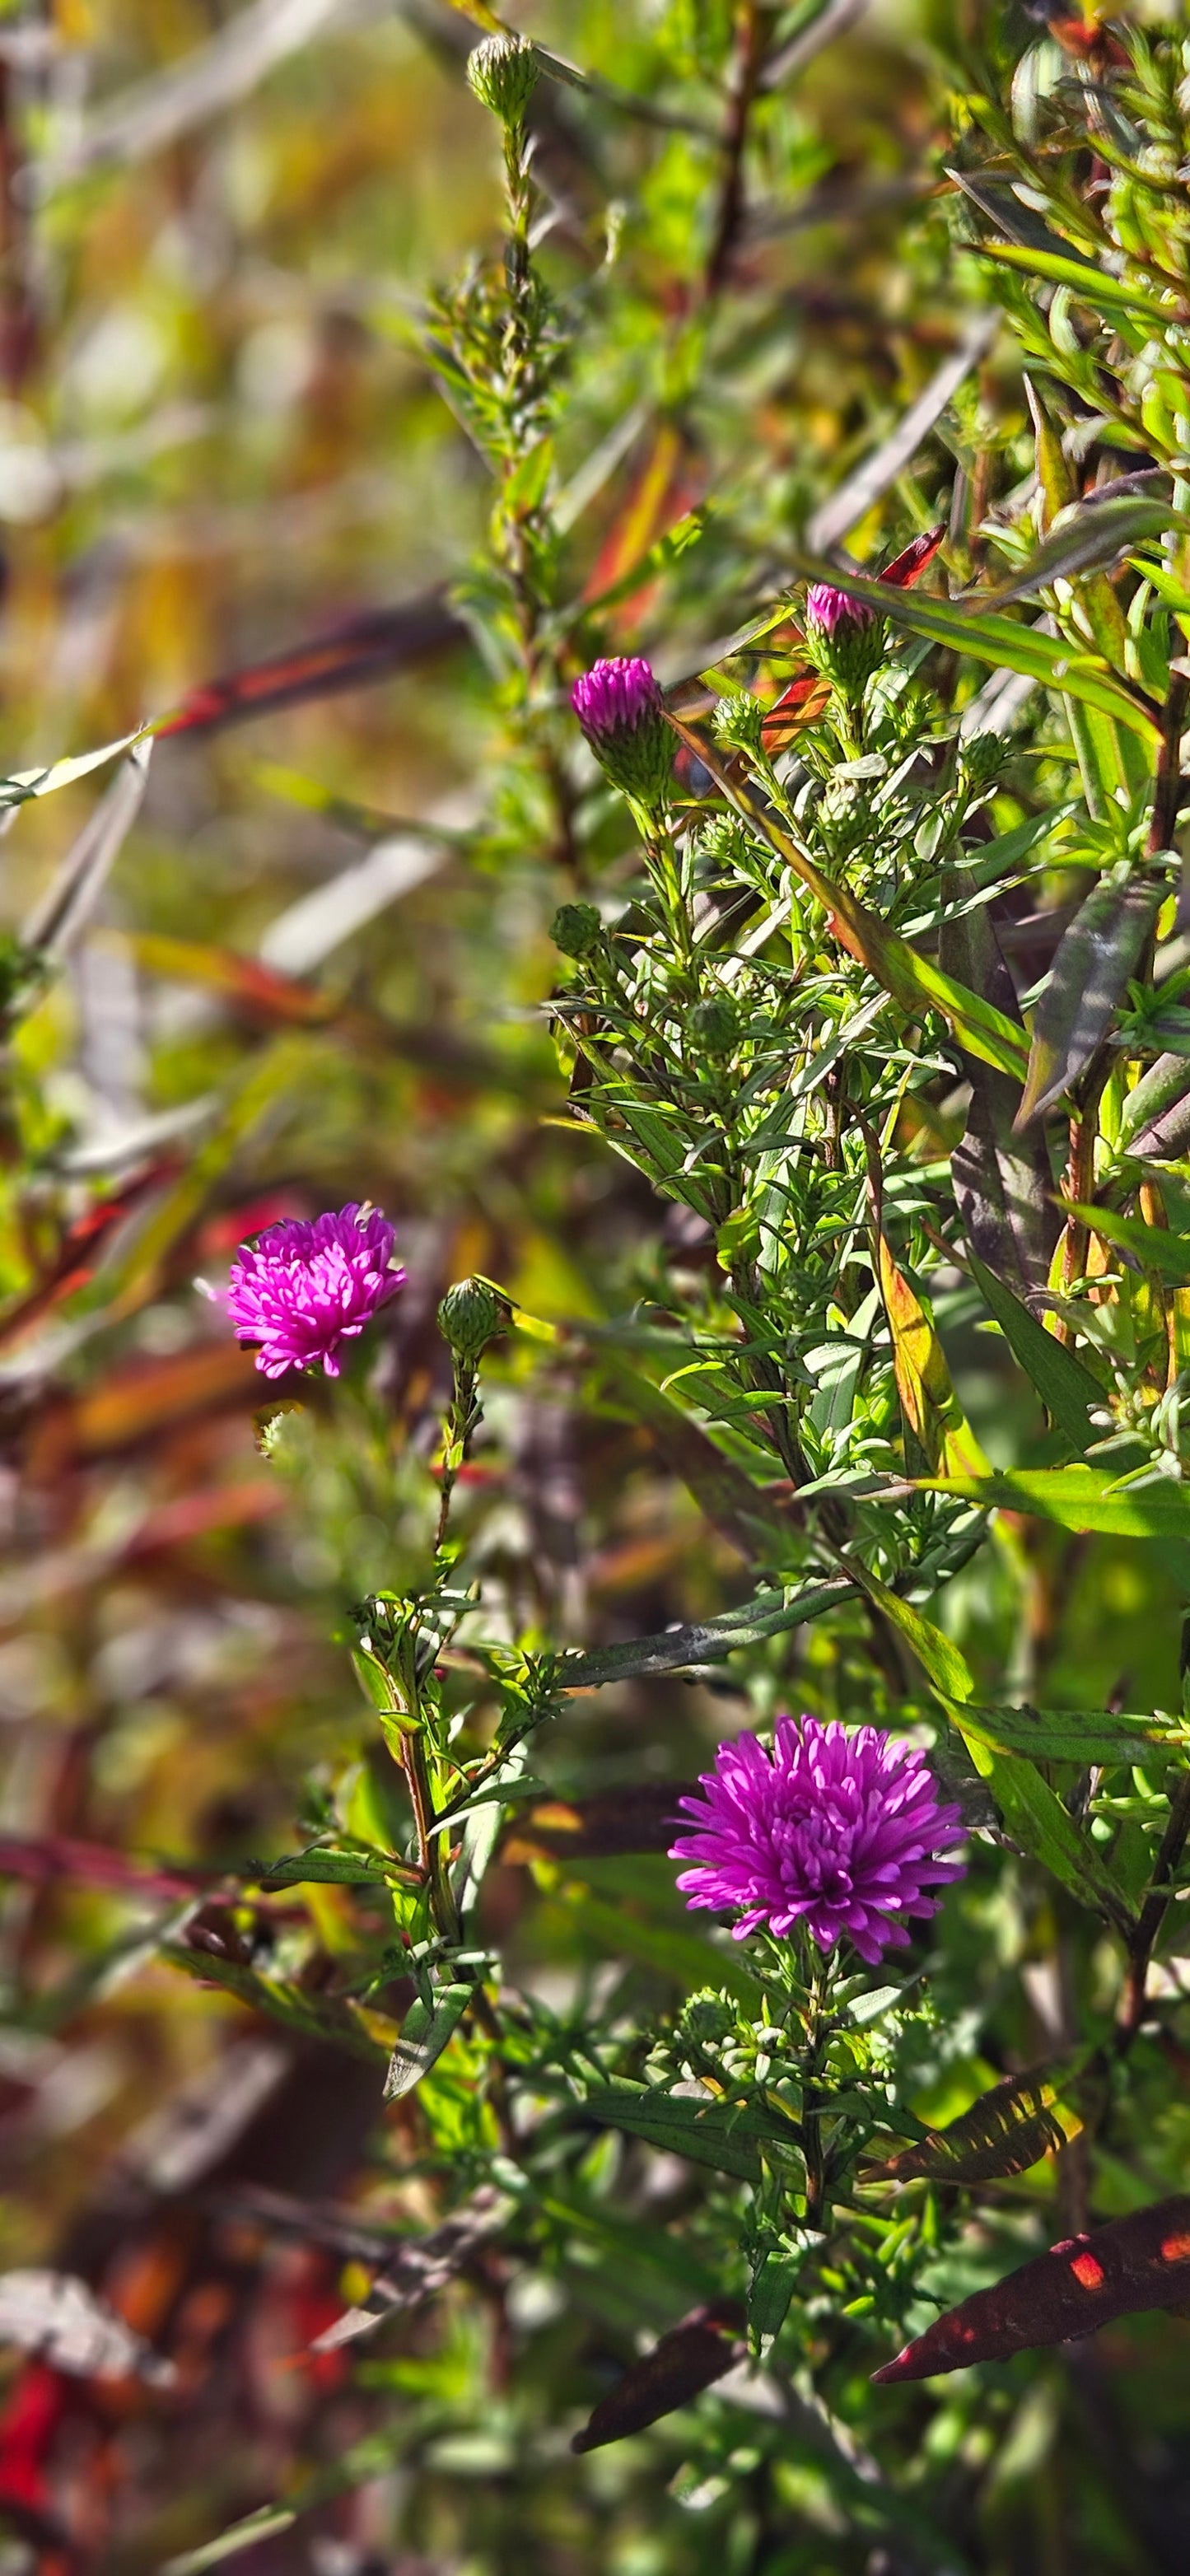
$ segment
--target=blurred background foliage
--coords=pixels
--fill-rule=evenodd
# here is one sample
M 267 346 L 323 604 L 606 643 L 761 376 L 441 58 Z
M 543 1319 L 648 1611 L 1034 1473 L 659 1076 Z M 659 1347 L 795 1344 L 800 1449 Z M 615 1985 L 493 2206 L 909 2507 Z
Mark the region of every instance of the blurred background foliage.
M 568 2438 L 620 2366 L 700 2295 L 699 2237 L 651 2230 L 690 2186 L 679 2162 L 602 2133 L 527 2247 L 474 2251 L 467 2286 L 385 2328 L 359 2365 L 306 2348 L 376 2270 L 384 2230 L 441 2218 L 432 2167 L 468 2135 L 466 2047 L 426 2113 L 381 2108 L 376 2064 L 260 2018 L 153 1953 L 184 1918 L 193 1965 L 250 1963 L 252 1927 L 215 1902 L 226 1877 L 291 1846 L 301 1802 L 386 1796 L 339 1634 L 349 1601 L 406 1573 L 426 1539 L 425 1474 L 450 1376 L 432 1318 L 447 1281 L 481 1270 L 543 1318 L 600 1317 L 652 1288 L 659 1218 L 642 1181 L 566 1116 L 543 1006 L 559 974 L 547 924 L 614 827 L 577 808 L 560 711 L 553 765 L 528 748 L 517 693 L 477 652 L 467 611 L 491 511 L 486 479 L 420 348 L 421 309 L 499 237 L 494 132 L 461 76 L 479 27 L 437 0 L 59 1 L 0 21 L 0 767 L 13 774 L 121 736 L 178 705 L 100 904 L 9 1044 L 0 1202 L 4 1561 L 0 1582 L 0 2263 L 77 2272 L 177 2363 L 173 2394 L 112 2389 L 15 2360 L 0 2438 L 1 2569 L 189 2566 L 240 2515 L 245 2570 L 416 2576 L 641 2576 L 1174 2571 L 1190 2549 L 1183 2325 L 1162 2316 L 947 2386 L 929 2412 L 868 2390 L 866 2347 L 827 2403 L 799 2378 L 777 2411 L 723 2395 L 580 2461 Z M 1042 13 L 955 0 L 850 7 L 787 12 L 786 71 L 756 106 L 742 202 L 725 216 L 722 121 L 736 15 L 725 0 L 567 0 L 518 21 L 625 97 L 543 87 L 536 122 L 545 276 L 582 316 L 556 447 L 569 513 L 565 590 L 607 603 L 590 634 L 679 674 L 788 577 L 806 524 L 930 384 L 967 316 L 944 199 L 950 58 L 994 16 L 1010 54 L 1038 38 Z M 498 1364 L 474 1469 L 486 1564 L 519 1626 L 596 1645 L 712 1613 L 741 1596 L 739 1558 L 704 1525 L 639 1423 L 513 1355 Z M 318 1387 L 300 1499 L 258 1452 L 259 1379 L 194 1286 L 266 1220 L 368 1196 L 394 1217 L 410 1278 L 333 1423 Z M 497 1865 L 485 1901 L 519 1973 L 565 2016 L 613 1986 L 658 2016 L 700 1979 L 698 1951 L 660 1859 L 553 1864 L 538 1851 Z M 971 1878 L 939 2000 L 950 2025 L 918 2107 L 937 2122 L 1068 2034 L 1066 1900 L 1005 1858 Z M 1033 1528 L 1030 1660 L 1055 1706 L 1176 1699 L 1177 1599 L 1159 1550 Z M 873 563 L 943 516 L 958 565 L 978 570 L 982 516 L 1033 460 L 1019 360 L 1005 336 L 985 348 L 848 544 Z M 747 1710 L 735 1687 L 658 1679 L 591 1694 L 533 1761 L 561 1793 L 690 1776 Z M 104 772 L 15 810 L 3 857 L 4 921 L 19 931 L 104 793 Z M 862 1637 L 844 1620 L 755 1651 L 751 1704 L 845 1707 Z M 1178 2187 L 1186 2166 L 1185 2055 L 1158 2069 L 1141 2163 L 1100 2155 L 1102 2216 Z M 311 1886 L 268 1901 L 315 1998 L 349 1942 L 345 1891 Z M 947 1603 L 970 1654 L 1002 1660 L 1006 1601 L 987 1553 Z M 1012 1402 L 991 1339 L 966 1334 L 961 1392 L 993 1460 Z M 1048 2166 L 999 2192 L 1004 2244 L 1055 2186 Z M 976 2244 L 939 2281 L 950 2301 L 987 2276 Z M 660 1221 L 668 1260 L 701 1258 L 673 1208 Z

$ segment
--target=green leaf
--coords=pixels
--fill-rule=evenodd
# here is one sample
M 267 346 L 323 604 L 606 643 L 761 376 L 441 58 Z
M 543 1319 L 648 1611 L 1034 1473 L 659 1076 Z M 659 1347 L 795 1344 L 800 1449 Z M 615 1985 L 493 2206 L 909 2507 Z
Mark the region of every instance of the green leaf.
M 1022 1755 L 1034 1761 L 1065 1761 L 1080 1765 L 1142 1765 L 1154 1749 L 1170 1757 L 1184 1756 L 1190 1745 L 1190 1727 L 1183 1719 L 1162 1714 L 1107 1714 L 1101 1710 L 1045 1711 L 1028 1706 L 1000 1708 L 963 1703 L 952 1712 L 965 1737 L 976 1737 L 994 1751 Z
M 974 1679 L 960 1650 L 922 1612 L 887 1588 L 875 1575 L 850 1558 L 847 1565 L 868 1596 L 905 1639 L 934 1688 L 946 1702 L 965 1702 L 974 1691 Z M 956 1480 L 947 1480 L 945 1489 L 952 1490 Z M 962 1482 L 978 1484 L 980 1479 L 966 1479 Z
M 1132 1254 L 1144 1271 L 1154 1273 L 1169 1284 L 1179 1286 L 1190 1284 L 1190 1238 L 1137 1218 L 1131 1218 L 1101 1206 L 1063 1201 L 1069 1212 L 1110 1243 Z
M 1100 501 L 1091 500 L 1067 509 L 1019 573 L 990 593 L 990 602 L 997 610 L 1015 601 L 1118 561 L 1181 522 L 1181 515 L 1171 500 L 1146 495 L 1120 495 Z
M 1093 1435 L 1088 1408 L 1102 1403 L 1102 1389 L 1085 1366 L 1022 1305 L 972 1250 L 968 1252 L 969 1265 L 986 1303 L 1014 1355 L 1059 1430 L 1078 1454 L 1084 1455 Z
M 760 2182 L 763 2156 L 787 2154 L 801 2161 L 795 2126 L 779 2122 L 757 2105 L 726 2105 L 713 2096 L 680 2095 L 622 2080 L 589 2087 L 579 2106 L 588 2118 L 638 2137 L 661 2149 L 747 2181 Z
M 371 2061 L 386 2053 L 374 2029 L 379 2016 L 365 2016 L 350 2004 L 327 2001 L 306 1994 L 298 1986 L 264 1975 L 251 1966 L 204 1949 L 193 1948 L 180 1941 L 162 1943 L 159 1955 L 199 1982 L 221 1988 L 255 2010 L 303 2037 L 321 2039 Z
M 1050 1871 L 1080 1903 L 1101 1914 L 1127 1934 L 1133 1922 L 1132 1911 L 1110 1868 L 1072 1819 L 1065 1806 L 1031 1762 L 1015 1754 L 1002 1754 L 992 1748 L 974 1726 L 968 1731 L 966 1708 L 952 1709 L 952 1721 L 963 1736 L 977 1770 L 986 1781 L 1009 1834 L 1028 1853 Z
M 1002 1471 L 985 1478 L 968 1477 L 921 1480 L 928 1489 L 958 1494 L 988 1509 L 1003 1509 L 1051 1521 L 1067 1530 L 1142 1538 L 1190 1538 L 1190 1497 L 1183 1486 L 1168 1479 L 1140 1488 L 1118 1488 L 1108 1471 L 1083 1464 L 1056 1468 Z
M 597 1649 L 567 1654 L 560 1666 L 557 1685 L 565 1692 L 589 1689 L 633 1677 L 715 1665 L 728 1654 L 813 1619 L 855 1598 L 855 1587 L 846 1578 L 825 1578 L 789 1599 L 775 1591 L 760 1591 L 751 1603 L 720 1618 Z
M 1019 1131 L 1054 1105 L 1089 1063 L 1109 1028 L 1117 1007 L 1138 964 L 1160 902 L 1161 888 L 1132 878 L 1129 882 L 1102 881 L 1089 893 L 1062 937 L 1034 1013 L 1028 1074 L 1015 1125 Z
M 409 1884 L 416 1883 L 415 1874 L 388 1860 L 380 1853 L 315 1846 L 301 1853 L 286 1855 L 261 1869 L 258 1884 L 267 1891 L 308 1883 L 365 1885 L 397 1877 Z
M 412 2091 L 437 2061 L 457 2028 L 476 1990 L 474 1983 L 451 1983 L 436 1986 L 430 2005 L 418 1996 L 406 2013 L 399 2038 L 393 2050 L 384 2087 L 385 2101 L 399 2100 Z
M 1022 245 L 980 243 L 980 256 L 1046 281 L 1069 287 L 1098 313 L 1103 309 L 1130 314 L 1145 322 L 1156 323 L 1166 330 L 1179 319 L 1176 309 L 1152 293 L 1118 277 L 1110 271 L 1078 259 Z

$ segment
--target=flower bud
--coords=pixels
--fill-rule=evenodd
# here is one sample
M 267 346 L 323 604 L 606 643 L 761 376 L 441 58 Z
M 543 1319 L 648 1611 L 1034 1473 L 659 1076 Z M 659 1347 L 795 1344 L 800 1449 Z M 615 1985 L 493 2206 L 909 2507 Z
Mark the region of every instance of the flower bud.
M 755 755 L 762 749 L 763 729 L 765 710 L 760 701 L 745 691 L 720 700 L 713 712 L 712 724 L 716 740 L 725 749 Z
M 1001 737 L 996 732 L 977 732 L 960 743 L 960 766 L 965 781 L 973 787 L 982 787 L 991 784 L 1005 764 L 1006 747 Z
M 645 806 L 661 805 L 668 793 L 675 744 L 665 717 L 661 690 L 649 663 L 641 657 L 613 657 L 600 660 L 573 685 L 571 704 L 588 744 L 612 784 Z
M 735 1004 L 727 993 L 720 991 L 697 1002 L 689 1013 L 688 1028 L 695 1045 L 712 1058 L 727 1056 L 739 1033 L 739 1019 Z
M 602 935 L 602 923 L 600 913 L 588 902 L 562 904 L 555 913 L 550 926 L 551 939 L 564 956 L 577 960 L 585 959 L 593 953 Z
M 885 656 L 886 624 L 866 602 L 854 600 L 830 583 L 814 583 L 807 593 L 805 618 L 807 651 L 814 665 L 830 678 L 843 697 L 853 704 L 861 698 L 868 680 L 880 666 Z
M 505 124 L 520 124 L 540 74 L 536 50 L 529 38 L 512 34 L 491 36 L 476 46 L 467 59 L 466 77 L 475 97 Z
M 707 1988 L 692 1996 L 681 2014 L 681 2030 L 687 2039 L 703 2045 L 712 2045 L 725 2039 L 735 2030 L 737 2018 L 736 2009 L 727 1996 Z
M 454 1284 L 448 1289 L 438 1308 L 438 1322 L 444 1338 L 458 1359 L 474 1362 L 490 1342 L 506 1330 L 509 1317 L 508 1303 L 490 1283 L 481 1278 L 472 1276 Z

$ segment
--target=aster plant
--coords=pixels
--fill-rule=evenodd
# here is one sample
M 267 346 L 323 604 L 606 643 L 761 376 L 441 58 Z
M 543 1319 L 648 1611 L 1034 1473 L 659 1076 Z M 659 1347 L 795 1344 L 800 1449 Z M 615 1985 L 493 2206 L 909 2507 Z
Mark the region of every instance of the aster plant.
M 732 281 L 763 302 L 760 184 L 813 144 L 781 90 L 813 11 L 677 9 L 639 47 L 646 95 L 497 29 L 471 54 L 468 81 L 503 160 L 501 243 L 428 303 L 418 347 L 487 476 L 487 530 L 452 590 L 490 681 L 490 797 L 457 853 L 494 925 L 470 1002 L 499 1102 L 461 1180 L 435 1130 L 425 1157 L 453 1226 L 357 1203 L 272 1223 L 238 1251 L 224 1322 L 282 1394 L 259 1423 L 359 1701 L 308 1778 L 299 1836 L 227 1899 L 232 1941 L 162 1937 L 179 1969 L 385 2069 L 384 2187 L 430 2240 L 332 2331 L 344 2343 L 428 2291 L 447 2292 L 420 2342 L 358 2385 L 424 2401 L 431 2450 L 480 2307 L 515 2451 L 517 2339 L 557 2329 L 575 2454 L 654 2427 L 668 2494 L 730 2527 L 695 2560 L 770 2576 L 1003 2576 L 994 2507 L 971 2483 L 1008 2423 L 1018 2356 L 1188 2295 L 1185 2110 L 1168 2089 L 1190 2046 L 1182 1952 L 1190 1789 L 1184 1616 L 1190 1607 L 1190 1033 L 1182 807 L 1190 686 L 1190 246 L 1179 195 L 1190 156 L 1190 54 L 1180 31 L 997 12 L 940 67 L 960 131 L 911 194 L 914 258 L 932 302 L 900 419 L 865 394 L 862 448 L 772 492 L 747 476 L 719 409 L 742 361 Z M 638 199 L 589 215 L 568 159 L 601 113 L 631 121 Z M 418 1071 L 474 1082 L 477 1045 L 433 1029 Z M 1117 1651 L 1129 1549 L 1145 1558 L 1149 1613 Z M 1081 1706 L 1067 1651 L 1075 1600 L 1096 1648 Z M 643 456 L 628 411 L 658 319 Z M 654 271 L 682 202 L 684 263 L 659 299 Z M 953 2398 L 884 2392 L 975 2365 Z M 498 1008 L 493 964 L 511 918 L 517 951 Z M 778 295 L 746 362 L 788 327 Z
M 452 1285 L 438 1312 L 451 1367 L 418 1576 L 355 1603 L 353 1661 L 407 1793 L 404 1834 L 344 1833 L 342 1807 L 293 1870 L 383 1878 L 415 1999 L 393 2040 L 389 2094 L 417 2099 L 424 2152 L 469 2185 L 508 2193 L 510 2240 L 541 2227 L 594 2133 L 668 2153 L 716 2178 L 674 2237 L 711 2304 L 666 2364 L 631 2366 L 576 2448 L 646 2425 L 747 2352 L 841 2387 L 858 2353 L 886 2380 L 919 2367 L 887 2353 L 955 2295 L 967 2192 L 1039 2171 L 1075 2235 L 1095 2217 L 1092 2139 L 1116 2138 L 1190 1820 L 1176 1637 L 1166 1713 L 1079 1714 L 1028 1704 L 1029 1671 L 990 1673 L 964 1584 L 1025 1601 L 1034 1578 L 1019 1524 L 1169 1535 L 1183 1552 L 1183 1251 L 1147 1272 L 1146 1220 L 1179 1244 L 1184 1063 L 1162 986 L 1175 964 L 1185 536 L 1178 428 L 1157 423 L 1153 332 L 1181 351 L 1181 286 L 1097 201 L 1071 195 L 1062 80 L 1042 120 L 1048 207 L 1082 337 L 1017 285 L 1031 255 L 993 226 L 976 176 L 954 207 L 973 361 L 994 344 L 993 285 L 1042 374 L 1028 395 L 1037 476 L 978 525 L 939 508 L 858 568 L 809 532 L 775 598 L 739 585 L 716 619 L 704 604 L 700 526 L 652 557 L 654 652 L 611 650 L 624 583 L 568 609 L 556 456 L 575 316 L 534 265 L 531 100 L 551 58 L 492 36 L 472 61 L 472 88 L 503 130 L 507 195 L 505 262 L 436 307 L 427 345 L 493 474 L 492 554 L 468 593 L 504 671 L 509 797 L 552 856 L 557 979 L 547 1005 L 575 1127 L 634 1170 L 672 1220 L 631 1254 L 611 1312 L 540 1316 L 487 1278 Z M 586 1641 L 560 1617 L 519 1619 L 488 1554 L 478 1454 L 536 1376 L 635 1432 L 682 1481 L 735 1568 L 728 1602 L 653 1635 Z M 558 2014 L 494 1948 L 481 1888 L 494 1853 L 513 1854 L 572 1922 L 598 1919 L 598 1902 L 565 1878 L 566 1831 L 588 1857 L 669 1866 L 672 1912 L 634 1950 L 688 1989 L 667 2007 L 622 1981 Z M 397 1287 L 387 1221 L 351 1209 L 267 1235 L 236 1264 L 228 1312 L 266 1371 L 334 1356 Z M 666 1787 L 623 1773 L 617 1816 L 575 1788 L 559 1835 L 533 1765 L 561 1764 L 578 1694 L 681 1674 L 712 1685 L 726 1722 L 709 1771 Z M 1039 2067 L 1023 2026 L 972 2081 L 973 2032 L 1004 1997 L 978 1925 L 1007 1872 L 1024 1912 L 1089 1926 L 1099 1983 Z M 1144 438 L 1159 460 L 1100 499 L 1079 497 L 1062 386 L 1084 406 L 1093 398 L 1123 446 Z M 1123 119 L 1172 117 L 1172 57 L 1134 35 L 1102 68 Z M 1010 1371 L 1014 1463 L 978 1395 L 977 1325 Z M 1023 903 L 1054 919 L 1040 983 L 1008 966 Z M 836 546 L 882 486 L 877 472 L 828 523 Z M 985 103 L 988 152 L 1016 150 L 1011 112 Z M 282 1418 L 267 1437 L 281 1467 L 310 1436 Z M 1103 320 L 1091 243 L 1114 283 Z M 981 107 L 963 147 L 977 173 Z

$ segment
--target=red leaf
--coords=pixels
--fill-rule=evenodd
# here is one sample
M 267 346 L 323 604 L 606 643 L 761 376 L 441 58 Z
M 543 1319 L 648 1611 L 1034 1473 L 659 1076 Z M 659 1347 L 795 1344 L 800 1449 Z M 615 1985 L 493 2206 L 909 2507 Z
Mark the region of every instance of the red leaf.
M 1190 2197 L 1178 2196 L 1116 2220 L 1090 2234 L 1063 2241 L 987 2290 L 977 2293 L 943 2316 L 872 2376 L 880 2384 L 920 2379 L 1086 2334 L 1122 2315 L 1177 2306 L 1190 2295 Z
M 722 2300 L 694 2311 L 660 2339 L 650 2352 L 632 2364 L 605 2398 L 594 2409 L 586 2425 L 572 2439 L 571 2450 L 579 2455 L 639 2431 L 684 2405 L 734 2366 L 747 2349 L 740 2337 L 745 2312 L 736 2300 Z
M 914 540 L 876 577 L 884 584 L 900 588 L 910 588 L 916 586 L 932 561 L 946 534 L 946 523 L 941 523 Z
M 196 686 L 158 729 L 160 736 L 196 731 L 211 731 L 238 720 L 382 678 L 401 668 L 420 663 L 462 640 L 464 629 L 440 592 L 435 589 L 395 608 L 362 613 L 323 636 L 238 671 Z
M 827 677 L 814 668 L 798 674 L 765 715 L 762 727 L 763 748 L 770 758 L 785 750 L 801 731 L 817 720 L 830 701 L 833 686 Z

